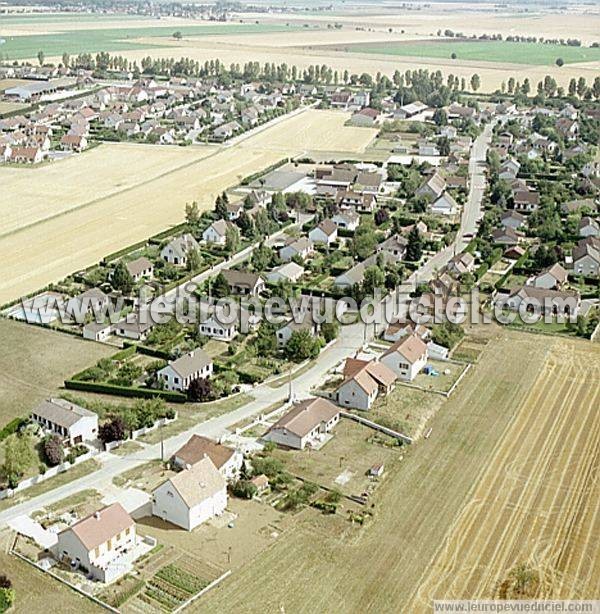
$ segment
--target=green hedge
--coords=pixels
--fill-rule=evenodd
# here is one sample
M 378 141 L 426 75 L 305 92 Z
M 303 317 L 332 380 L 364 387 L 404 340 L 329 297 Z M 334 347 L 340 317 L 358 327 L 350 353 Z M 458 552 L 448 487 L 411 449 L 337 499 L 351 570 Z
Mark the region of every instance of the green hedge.
M 101 264 L 106 266 L 107 264 L 116 260 L 130 253 L 146 247 L 148 240 L 144 240 L 139 242 L 116 251 L 106 256 L 101 260 Z
M 169 352 L 152 348 L 147 346 L 142 345 L 135 346 L 138 353 L 152 357 L 169 361 L 172 360 L 172 356 Z
M 120 386 L 103 383 L 87 382 L 72 379 L 63 381 L 66 389 L 75 390 L 119 396 L 141 398 L 163 398 L 166 402 L 181 403 L 185 403 L 187 398 L 184 394 L 178 392 L 170 391 L 131 387 Z
M 271 165 L 265 168 L 242 179 L 241 185 L 245 186 L 248 185 L 257 179 L 279 168 L 290 161 L 290 158 L 286 157 Z
M 25 425 L 28 421 L 24 418 L 19 417 L 12 420 L 3 427 L 0 431 L 0 441 L 4 440 L 11 435 L 17 432 L 21 426 Z

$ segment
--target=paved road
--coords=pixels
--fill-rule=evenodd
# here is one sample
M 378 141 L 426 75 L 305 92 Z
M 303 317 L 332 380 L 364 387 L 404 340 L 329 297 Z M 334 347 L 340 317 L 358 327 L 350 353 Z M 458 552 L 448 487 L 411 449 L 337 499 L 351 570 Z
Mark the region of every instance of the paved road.
M 28 514 L 35 510 L 60 500 L 78 490 L 94 488 L 102 492 L 111 483 L 114 476 L 150 460 L 160 458 L 160 444 L 154 444 L 129 455 L 121 457 L 108 453 L 103 453 L 95 457 L 102 462 L 102 467 L 97 471 L 0 513 L 0 524 L 23 514 Z M 436 271 L 447 263 L 453 255 L 465 247 L 469 241 L 462 238 L 465 233 L 474 233 L 481 210 L 485 181 L 484 164 L 491 135 L 491 126 L 487 126 L 474 143 L 469 170 L 471 176 L 469 197 L 462 216 L 461 227 L 455 244 L 438 253 L 420 267 L 410 278 L 412 282 L 429 280 Z M 289 392 L 287 384 L 276 389 L 263 383 L 252 390 L 254 400 L 242 407 L 197 425 L 182 433 L 164 441 L 165 456 L 169 457 L 177 449 L 194 433 L 218 439 L 234 424 L 260 413 L 277 402 L 287 402 Z M 342 327 L 338 340 L 320 354 L 314 365 L 293 381 L 293 395 L 298 398 L 304 398 L 322 381 L 323 375 L 347 357 L 357 352 L 364 344 L 365 338 L 370 339 L 375 335 L 374 327 L 366 327 L 361 323 Z M 408 299 L 407 293 L 389 297 L 385 300 Z M 228 266 L 238 261 L 236 256 Z

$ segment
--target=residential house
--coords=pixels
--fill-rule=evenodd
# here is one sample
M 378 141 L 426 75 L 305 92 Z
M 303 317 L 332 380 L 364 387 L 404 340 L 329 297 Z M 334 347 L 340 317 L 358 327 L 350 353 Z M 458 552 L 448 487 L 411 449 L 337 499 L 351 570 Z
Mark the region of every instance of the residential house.
M 341 211 L 333 216 L 332 220 L 336 225 L 339 228 L 351 231 L 355 231 L 358 227 L 360 223 L 360 215 L 353 211 Z
M 513 194 L 514 209 L 517 211 L 531 212 L 537 210 L 539 207 L 540 200 L 538 192 L 529 188 L 527 189 L 519 189 L 514 191 Z
M 68 150 L 80 152 L 87 148 L 88 144 L 87 139 L 84 135 L 73 135 L 67 134 L 62 137 L 60 142 L 63 149 Z
M 221 321 L 214 315 L 199 324 L 199 330 L 202 335 L 222 341 L 230 341 L 236 337 L 239 333 L 239 327 L 237 321 L 229 322 Z
M 510 181 L 516 179 L 519 172 L 521 166 L 519 162 L 512 158 L 510 158 L 503 162 L 500 168 L 499 177 L 500 179 L 504 179 Z
M 295 282 L 302 277 L 305 271 L 303 267 L 294 262 L 289 262 L 278 266 L 273 269 L 273 270 L 266 274 L 266 278 L 269 283 L 277 284 L 281 282 Z
M 338 276 L 334 280 L 334 285 L 338 288 L 345 289 L 349 289 L 358 284 L 363 282 L 365 270 L 369 267 L 377 264 L 378 254 L 374 254 L 363 261 L 356 264 L 346 271 Z M 380 252 L 383 257 L 384 265 L 397 259 L 386 250 Z
M 136 545 L 136 528 L 133 520 L 120 503 L 114 503 L 95 512 L 57 534 L 57 542 L 53 549 L 56 558 L 71 568 L 81 568 L 94 579 L 106 583 L 112 582 L 132 570 L 132 557 L 127 555 Z
M 437 214 L 450 216 L 458 214 L 459 209 L 459 205 L 451 195 L 447 191 L 434 201 L 430 208 L 430 212 L 433 214 Z
M 194 434 L 190 438 L 180 449 L 175 452 L 171 459 L 172 466 L 178 469 L 185 469 L 193 466 L 208 456 L 214 465 L 221 474 L 228 482 L 237 479 L 243 462 L 243 455 L 239 452 L 203 436 Z
M 207 456 L 190 467 L 178 473 L 156 488 L 152 494 L 152 514 L 165 521 L 190 531 L 199 525 L 224 512 L 227 505 L 227 498 L 226 481 L 208 456 Z
M 394 113 L 394 119 L 402 119 L 400 120 L 408 119 L 417 115 L 427 110 L 428 106 L 420 101 L 417 101 L 404 105 L 397 109 Z
M 404 337 L 411 335 L 416 335 L 424 341 L 427 341 L 431 335 L 431 331 L 426 327 L 411 321 L 399 321 L 390 323 L 382 335 L 384 340 L 394 343 Z
M 308 236 L 311 241 L 316 244 L 321 244 L 327 246 L 329 246 L 337 240 L 337 236 L 338 228 L 334 221 L 330 219 L 325 219 L 318 224 L 315 228 L 310 231 Z
M 579 225 L 579 236 L 584 238 L 591 237 L 600 237 L 600 227 L 597 221 L 590 217 L 585 216 L 581 218 Z
M 378 110 L 371 108 L 364 108 L 360 110 L 355 112 L 350 119 L 350 123 L 355 126 L 364 127 L 373 127 L 379 124 L 380 117 L 380 113 Z
M 40 163 L 43 159 L 43 153 L 40 147 L 32 147 L 12 146 L 8 160 L 10 163 L 24 163 L 35 164 Z
M 141 341 L 145 340 L 148 334 L 155 325 L 147 313 L 144 318 L 140 320 L 140 314 L 136 313 L 131 313 L 115 324 L 113 328 L 115 334 L 118 336 L 137 341 Z
M 229 269 L 222 270 L 222 275 L 226 280 L 232 293 L 237 294 L 251 296 L 256 296 L 265 290 L 265 282 L 259 274 Z
M 170 241 L 161 251 L 160 254 L 161 258 L 167 262 L 174 265 L 186 266 L 189 255 L 193 250 L 199 250 L 199 245 L 195 238 L 190 233 L 186 233 Z
M 226 244 L 227 236 L 227 231 L 232 227 L 230 223 L 224 220 L 220 219 L 211 224 L 202 234 L 202 240 L 207 243 L 224 246 Z
M 572 253 L 573 267 L 573 271 L 579 275 L 599 277 L 600 273 L 600 239 L 592 236 L 580 240 L 574 248 Z
M 295 258 L 299 258 L 304 260 L 310 256 L 314 251 L 313 245 L 309 239 L 305 237 L 302 237 L 297 239 L 291 238 L 285 244 L 279 251 L 279 257 L 284 262 L 288 262 Z
M 211 377 L 213 370 L 213 361 L 204 350 L 198 348 L 190 352 L 171 362 L 166 366 L 157 372 L 157 376 L 158 380 L 164 382 L 165 389 L 173 391 L 186 392 L 190 386 L 192 382 L 198 379 Z
M 432 201 L 440 197 L 444 192 L 446 188 L 446 180 L 436 171 L 430 178 L 417 189 L 416 194 L 418 196 L 425 196 Z
M 498 245 L 504 245 L 511 246 L 519 244 L 519 236 L 515 230 L 511 227 L 506 227 L 504 228 L 500 228 L 493 231 L 491 236 L 494 243 Z
M 344 368 L 344 380 L 336 390 L 337 403 L 343 407 L 349 407 L 362 410 L 369 410 L 379 394 L 388 394 L 393 388 L 397 375 L 383 363 L 376 361 L 366 361 L 353 358 L 347 358 Z
M 500 222 L 503 227 L 507 228 L 511 228 L 516 231 L 520 228 L 525 225 L 526 218 L 522 214 L 518 212 L 513 210 L 509 210 L 503 214 Z
M 126 267 L 134 282 L 136 283 L 143 279 L 149 279 L 153 277 L 154 267 L 153 269 L 153 264 L 147 257 L 139 257 L 132 261 L 126 263 Z
M 270 441 L 285 447 L 303 450 L 307 446 L 314 446 L 324 442 L 340 419 L 340 409 L 328 400 L 321 398 L 309 398 L 295 405 L 271 427 L 266 437 Z
M 318 326 L 309 312 L 304 312 L 291 318 L 282 326 L 276 331 L 277 345 L 279 349 L 285 348 L 293 333 L 305 330 L 309 331 L 314 336 L 316 336 L 318 332 Z
M 397 340 L 381 357 L 381 362 L 394 372 L 399 379 L 408 381 L 412 381 L 424 367 L 427 361 L 427 345 L 418 335 L 414 334 Z
M 113 331 L 113 326 L 111 323 L 99 322 L 94 321 L 83 325 L 83 338 L 89 340 L 99 342 L 106 342 L 112 333 Z
M 536 288 L 551 289 L 559 290 L 567 283 L 568 277 L 568 272 L 558 263 L 555 264 L 543 270 L 528 283 Z
M 448 262 L 447 269 L 451 274 L 460 276 L 474 271 L 475 265 L 475 259 L 473 255 L 467 252 L 463 252 L 456 255 Z
M 526 285 L 516 290 L 505 299 L 503 298 L 503 305 L 514 311 L 524 310 L 527 314 L 546 315 L 556 315 L 576 317 L 579 309 L 580 301 L 580 296 L 578 292 L 572 291 L 565 291 L 535 287 L 531 285 Z
M 569 141 L 574 141 L 578 139 L 579 133 L 579 125 L 577 121 L 567 117 L 563 117 L 558 119 L 556 123 L 556 129 L 559 134 L 564 138 Z
M 71 445 L 96 440 L 98 436 L 98 414 L 63 399 L 50 398 L 40 403 L 31 413 L 31 420 L 39 424 L 45 431 L 57 434 Z
M 401 260 L 404 258 L 408 244 L 408 240 L 403 236 L 399 234 L 394 234 L 381 243 L 377 245 L 376 249 L 377 253 L 384 252 L 397 261 Z

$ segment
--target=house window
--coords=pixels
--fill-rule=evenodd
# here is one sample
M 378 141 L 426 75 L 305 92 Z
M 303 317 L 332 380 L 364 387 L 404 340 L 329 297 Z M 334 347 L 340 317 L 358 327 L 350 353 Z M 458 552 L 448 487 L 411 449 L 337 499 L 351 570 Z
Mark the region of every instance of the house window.
M 100 547 L 98 547 L 94 550 L 94 554 L 95 558 L 98 558 L 100 555 Z

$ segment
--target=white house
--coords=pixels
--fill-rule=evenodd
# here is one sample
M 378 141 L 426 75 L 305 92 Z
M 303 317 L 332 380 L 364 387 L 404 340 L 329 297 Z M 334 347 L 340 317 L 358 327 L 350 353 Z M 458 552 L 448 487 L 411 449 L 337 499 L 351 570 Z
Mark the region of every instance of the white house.
M 567 282 L 568 274 L 566 270 L 558 263 L 555 264 L 543 270 L 536 276 L 532 280 L 530 284 L 537 288 L 552 289 L 559 289 Z
M 202 240 L 207 243 L 218 245 L 226 245 L 226 240 L 227 231 L 230 227 L 230 225 L 227 221 L 220 219 L 211 224 L 202 234 Z
M 435 201 L 431 206 L 430 210 L 432 214 L 438 214 L 451 216 L 456 214 L 459 209 L 459 205 L 451 195 L 447 191 L 438 198 Z
M 206 378 L 211 376 L 213 372 L 213 363 L 211 358 L 200 347 L 193 351 L 179 358 L 157 372 L 157 377 L 164 382 L 166 390 L 185 392 L 193 381 L 200 378 Z
M 208 337 L 214 338 L 218 340 L 226 341 L 230 341 L 236 337 L 239 332 L 239 328 L 236 321 L 229 323 L 219 321 L 215 316 L 212 316 L 200 323 L 199 328 L 200 333 Z
M 136 530 L 135 523 L 120 503 L 113 503 L 72 525 L 59 533 L 57 543 L 53 548 L 55 557 L 73 568 L 79 568 L 86 571 L 95 579 L 106 583 L 114 581 L 131 570 L 132 557 L 126 555 L 136 546 Z
M 298 332 L 303 330 L 307 330 L 311 332 L 311 334 L 316 335 L 318 330 L 318 326 L 313 320 L 312 316 L 309 312 L 305 312 L 295 318 L 291 318 L 281 327 L 276 331 L 277 343 L 278 348 L 282 349 L 286 346 L 291 337 L 294 332 Z
M 269 283 L 294 282 L 298 280 L 304 274 L 305 270 L 303 267 L 294 262 L 289 262 L 276 267 L 273 270 L 266 274 L 266 278 Z
M 106 342 L 112 333 L 113 331 L 113 325 L 110 323 L 100 323 L 95 321 L 84 325 L 83 328 L 83 338 L 89 340 L 100 342 Z
M 226 482 L 208 456 L 192 466 L 178 473 L 156 488 L 152 494 L 152 515 L 190 531 L 202 523 L 224 512 L 227 504 Z
M 337 240 L 337 235 L 338 229 L 336 224 L 330 219 L 326 219 L 321 222 L 313 229 L 309 233 L 309 239 L 314 243 L 328 246 Z
M 417 335 L 411 335 L 401 339 L 392 345 L 381 357 L 381 362 L 388 367 L 396 374 L 398 378 L 403 380 L 412 381 L 427 363 L 427 346 L 423 340 Z
M 308 445 L 318 444 L 323 441 L 339 421 L 340 417 L 340 409 L 326 399 L 320 398 L 309 398 L 297 404 L 279 419 L 271 428 L 266 436 L 268 440 L 288 448 L 303 449 Z
M 283 247 L 279 250 L 280 259 L 285 262 L 288 262 L 295 257 L 299 257 L 300 259 L 304 260 L 314 252 L 313 246 L 310 240 L 304 236 L 298 239 L 292 239 Z
M 344 367 L 344 380 L 336 390 L 337 403 L 341 406 L 364 410 L 369 410 L 379 394 L 387 394 L 391 391 L 396 380 L 396 374 L 382 363 L 377 361 L 366 361 L 348 358 Z
M 153 275 L 153 264 L 147 257 L 140 257 L 130 262 L 126 263 L 126 267 L 131 276 L 136 283 L 142 279 L 150 279 Z
M 187 259 L 191 251 L 196 250 L 200 247 L 194 237 L 190 233 L 186 233 L 168 243 L 161 251 L 160 255 L 162 259 L 171 264 L 185 266 L 187 265 Z
M 598 276 L 600 273 L 600 240 L 596 237 L 589 237 L 579 241 L 577 245 L 573 249 L 572 255 L 573 263 L 573 269 L 575 273 L 587 276 Z
M 238 451 L 230 448 L 205 437 L 194 434 L 180 449 L 175 452 L 171 459 L 172 465 L 179 469 L 184 469 L 193 466 L 206 457 L 210 458 L 211 461 L 224 478 L 229 481 L 237 479 L 243 462 L 243 455 Z
M 98 436 L 98 418 L 97 414 L 63 399 L 55 399 L 51 398 L 40 403 L 31 413 L 31 419 L 39 424 L 45 430 L 59 435 L 72 444 L 78 444 L 83 442 L 96 440 Z
M 504 306 L 513 311 L 519 311 L 523 309 L 526 313 L 544 315 L 562 315 L 575 317 L 579 310 L 580 300 L 580 296 L 577 292 L 569 291 L 560 291 L 551 289 L 539 288 L 532 286 L 524 286 L 519 289 L 514 291 L 506 300 L 502 298 Z
M 585 216 L 581 218 L 579 225 L 579 236 L 584 238 L 589 237 L 600 237 L 600 227 L 597 221 L 590 217 Z
M 332 221 L 336 224 L 338 228 L 346 229 L 350 231 L 355 231 L 358 227 L 360 223 L 360 216 L 358 213 L 351 211 L 342 211 L 332 217 Z

